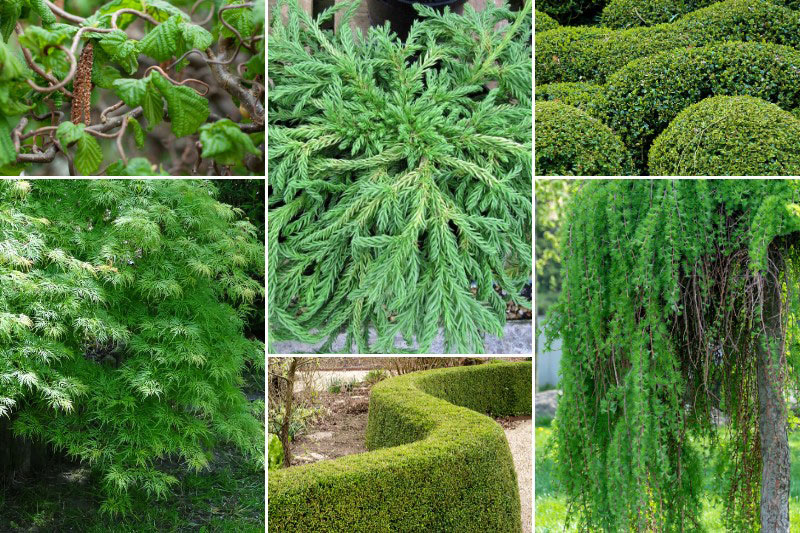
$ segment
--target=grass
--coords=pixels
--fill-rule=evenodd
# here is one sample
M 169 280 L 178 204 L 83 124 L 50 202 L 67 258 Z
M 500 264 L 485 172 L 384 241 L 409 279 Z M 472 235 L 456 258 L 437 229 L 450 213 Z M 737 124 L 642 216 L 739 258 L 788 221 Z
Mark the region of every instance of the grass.
M 166 500 L 140 502 L 128 518 L 112 518 L 99 512 L 102 497 L 98 490 L 99 484 L 88 468 L 78 465 L 63 464 L 48 470 L 47 474 L 24 483 L 15 483 L 10 490 L 0 492 L 0 532 L 54 532 L 121 533 L 178 532 L 263 533 L 265 520 L 264 498 L 265 492 L 264 471 L 254 466 L 232 449 L 219 448 L 209 472 L 191 473 L 177 466 L 171 472 L 182 480 Z
M 555 475 L 555 466 L 552 456 L 548 451 L 547 442 L 552 434 L 551 419 L 537 419 L 535 431 L 535 449 L 536 453 L 535 472 L 535 533 L 578 532 L 574 526 L 565 531 L 564 525 L 567 509 L 565 496 L 560 492 Z M 789 443 L 791 454 L 790 528 L 791 533 L 800 533 L 800 430 L 789 433 Z M 708 533 L 725 532 L 721 524 L 722 520 L 722 504 L 712 499 L 708 497 L 704 498 L 701 522 Z M 709 466 L 706 470 L 706 487 L 714 483 L 712 470 Z

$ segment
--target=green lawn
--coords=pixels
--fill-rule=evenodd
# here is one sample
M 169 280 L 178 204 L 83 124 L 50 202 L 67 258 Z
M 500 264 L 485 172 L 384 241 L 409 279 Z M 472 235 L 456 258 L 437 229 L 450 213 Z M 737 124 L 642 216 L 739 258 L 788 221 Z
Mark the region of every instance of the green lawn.
M 265 520 L 264 497 L 265 492 L 264 471 L 249 463 L 236 452 L 226 449 L 218 449 L 210 471 L 195 474 L 177 466 L 169 470 L 182 481 L 174 489 L 173 494 L 167 500 L 143 502 L 139 504 L 130 517 L 114 519 L 100 514 L 101 496 L 97 490 L 98 485 L 86 467 L 63 465 L 32 481 L 14 484 L 10 490 L 0 491 L 0 532 L 67 532 L 114 533 L 177 532 L 189 532 L 263 533 Z
M 535 464 L 535 533 L 550 533 L 563 532 L 566 512 L 566 500 L 559 490 L 555 476 L 553 459 L 546 454 L 547 442 L 551 435 L 550 420 L 537 421 L 535 432 L 536 459 Z M 792 476 L 790 500 L 791 533 L 800 533 L 800 431 L 793 431 L 789 437 L 792 459 Z M 704 498 L 704 511 L 701 521 L 708 532 L 721 532 L 726 530 L 721 526 L 721 516 L 722 506 L 708 498 Z M 710 469 L 706 471 L 706 484 L 713 482 Z M 578 531 L 574 526 L 566 531 Z

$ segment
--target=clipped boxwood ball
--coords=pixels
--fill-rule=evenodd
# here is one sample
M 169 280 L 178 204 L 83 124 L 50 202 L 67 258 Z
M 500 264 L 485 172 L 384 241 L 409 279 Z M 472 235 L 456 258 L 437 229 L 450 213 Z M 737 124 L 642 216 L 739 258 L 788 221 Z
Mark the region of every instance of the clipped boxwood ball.
M 535 99 L 538 101 L 557 101 L 572 106 L 576 107 L 590 114 L 596 115 L 601 112 L 605 107 L 604 86 L 594 84 L 578 82 L 565 82 L 561 83 L 556 83 L 540 85 L 535 88 Z
M 661 23 L 673 22 L 677 17 L 714 3 L 719 0 L 612 0 L 604 9 L 600 18 L 601 24 L 610 28 L 621 29 L 642 26 L 651 26 Z
M 800 104 L 800 51 L 789 47 L 771 44 L 729 42 L 693 49 L 673 50 L 631 62 L 609 79 L 606 90 L 607 106 L 604 122 L 617 132 L 631 151 L 638 168 L 645 168 L 648 151 L 652 142 L 682 110 L 708 96 L 725 95 L 750 95 L 775 103 L 784 109 L 790 109 Z
M 650 150 L 649 167 L 651 175 L 709 176 L 714 175 L 743 176 L 748 175 L 800 175 L 800 120 L 776 105 L 757 98 L 746 96 L 717 96 L 705 99 L 684 109 L 654 142 Z
M 538 10 L 534 10 L 534 15 L 535 33 L 547 31 L 553 29 L 560 27 L 559 23 L 557 21 L 547 14 Z
M 776 5 L 766 0 L 726 0 L 692 12 L 669 24 L 618 30 L 594 27 L 564 27 L 535 35 L 536 84 L 559 82 L 580 82 L 603 83 L 614 73 L 631 61 L 675 48 L 699 47 L 723 41 L 763 42 L 788 45 L 800 49 L 800 12 Z
M 619 137 L 599 120 L 576 108 L 556 101 L 536 101 L 535 106 L 535 174 L 556 176 L 575 175 L 629 175 L 632 171 L 631 158 Z

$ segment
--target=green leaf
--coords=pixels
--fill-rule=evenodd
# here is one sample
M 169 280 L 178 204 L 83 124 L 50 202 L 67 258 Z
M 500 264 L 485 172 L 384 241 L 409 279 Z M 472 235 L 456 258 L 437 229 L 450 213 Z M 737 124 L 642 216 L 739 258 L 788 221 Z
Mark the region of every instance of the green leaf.
M 14 54 L 8 46 L 1 42 L 0 43 L 0 81 L 5 81 L 17 79 L 22 79 L 26 77 L 26 68 L 21 59 Z
M 168 2 L 161 0 L 147 0 L 146 12 L 152 16 L 155 19 L 160 22 L 164 21 L 173 16 L 177 16 L 185 21 L 191 21 L 190 17 L 184 12 Z
M 201 133 L 200 140 L 203 146 L 202 157 L 215 159 L 219 163 L 225 165 L 241 164 L 247 152 L 257 155 L 262 154 L 255 146 L 249 136 L 242 132 L 236 124 L 228 119 L 223 119 L 211 124 L 205 124 L 200 129 Z
M 56 132 L 56 136 L 62 147 L 66 150 L 67 146 L 79 140 L 84 134 L 85 125 L 83 123 L 77 124 L 67 121 L 60 124 Z
M 110 65 L 98 62 L 96 57 L 94 60 L 92 72 L 92 83 L 98 87 L 105 89 L 113 89 L 113 83 L 121 77 L 120 71 Z
M 103 158 L 101 147 L 94 137 L 85 132 L 78 141 L 75 159 L 75 167 L 78 173 L 82 175 L 89 175 L 94 174 L 98 170 Z
M 77 31 L 77 27 L 64 24 L 52 24 L 48 29 L 38 26 L 28 26 L 19 38 L 20 44 L 32 48 L 44 49 L 48 44 L 53 46 L 66 43 L 71 41 Z
M 12 127 L 6 118 L 0 115 L 0 167 L 14 163 L 17 155 L 11 136 Z
M 127 105 L 132 108 L 142 105 L 147 89 L 147 79 L 133 79 L 125 78 L 123 79 L 118 79 L 113 82 L 113 88 L 118 97 Z
M 94 14 L 83 23 L 84 26 L 97 26 L 106 28 L 110 27 L 110 21 L 113 13 L 122 9 L 131 9 L 139 11 L 144 11 L 145 7 L 141 0 L 115 0 L 104 5 Z M 134 15 L 128 14 L 127 13 L 120 16 L 117 21 L 119 28 L 124 29 L 132 22 L 138 18 Z
M 140 51 L 160 62 L 170 59 L 177 50 L 177 40 L 179 36 L 179 30 L 178 26 L 179 18 L 174 15 L 148 32 L 144 38 L 139 43 Z
M 158 124 L 163 120 L 163 105 L 162 96 L 154 85 L 152 81 L 147 82 L 147 87 L 142 104 L 144 117 L 148 120 L 148 131 Z
M 138 68 L 138 61 L 137 59 L 139 51 L 138 42 L 133 40 L 128 39 L 127 35 L 124 31 L 117 29 L 105 35 L 99 42 L 100 46 L 110 55 L 112 59 L 122 66 L 129 74 L 133 74 Z
M 141 149 L 144 145 L 144 133 L 142 128 L 140 124 L 136 118 L 130 116 L 128 123 L 127 129 L 131 131 L 134 136 L 134 139 L 137 147 Z
M 50 9 L 45 3 L 44 0 L 29 0 L 30 5 L 32 10 L 40 16 L 42 20 L 42 24 L 47 25 L 52 24 L 58 22 L 55 16 Z
M 254 27 L 253 21 L 252 8 L 238 8 L 225 11 L 221 15 L 228 24 L 235 28 L 241 34 L 242 38 L 247 39 L 252 35 Z M 236 37 L 228 28 L 220 24 L 222 31 L 222 35 L 226 37 Z M 229 5 L 237 5 L 245 3 L 243 0 L 237 0 L 234 2 L 230 2 Z
M 0 34 L 2 35 L 2 39 L 7 42 L 9 37 L 14 30 L 15 25 L 21 14 L 22 7 L 20 0 L 11 0 L 9 3 L 3 2 L 3 5 L 0 5 Z
M 157 72 L 153 72 L 151 76 L 152 81 L 167 101 L 167 106 L 173 133 L 178 137 L 189 135 L 197 131 L 198 127 L 204 123 L 209 115 L 209 105 L 207 100 L 189 87 L 174 85 Z
M 180 24 L 180 31 L 184 40 L 188 46 L 188 48 L 196 48 L 204 51 L 211 46 L 213 39 L 212 34 L 200 26 L 184 22 Z

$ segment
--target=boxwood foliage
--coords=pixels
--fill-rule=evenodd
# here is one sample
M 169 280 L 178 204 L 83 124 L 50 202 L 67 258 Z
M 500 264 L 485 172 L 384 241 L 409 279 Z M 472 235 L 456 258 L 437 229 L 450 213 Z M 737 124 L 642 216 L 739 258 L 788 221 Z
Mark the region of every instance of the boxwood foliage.
M 631 62 L 609 79 L 606 92 L 607 106 L 605 123 L 621 136 L 626 146 L 633 151 L 634 161 L 639 168 L 644 168 L 648 151 L 653 140 L 684 108 L 709 96 L 720 95 L 750 95 L 775 103 L 785 109 L 790 109 L 800 104 L 800 51 L 785 46 L 770 44 L 729 42 L 693 49 L 673 50 Z
M 559 23 L 557 21 L 547 14 L 538 10 L 534 10 L 534 20 L 535 32 L 546 31 L 560 27 Z
M 269 472 L 269 532 L 391 532 L 493 531 L 515 533 L 521 531 L 519 492 L 510 450 L 501 427 L 485 415 L 500 416 L 530 414 L 532 410 L 532 364 L 525 363 L 500 363 L 417 372 L 383 381 L 374 387 L 371 394 L 366 439 L 369 452 L 317 463 Z
M 590 114 L 602 114 L 602 111 L 605 107 L 605 87 L 601 85 L 579 82 L 563 82 L 542 85 L 535 87 L 535 99 L 538 101 L 557 101 L 572 106 L 576 107 Z
M 650 150 L 649 167 L 651 175 L 730 175 L 734 176 L 757 175 L 800 175 L 800 120 L 776 105 L 757 98 L 746 96 L 717 96 L 705 99 L 683 110 L 654 142 Z
M 679 47 L 698 47 L 720 41 L 752 41 L 782 44 L 800 48 L 800 12 L 773 4 L 766 0 L 727 0 L 690 13 L 669 24 L 618 30 L 594 27 L 560 28 L 536 34 L 536 81 L 540 84 L 544 83 L 576 81 L 602 83 L 612 74 L 632 60 Z
M 534 171 L 536 175 L 629 175 L 633 169 L 632 161 L 621 139 L 610 129 L 599 120 L 572 106 L 555 101 L 538 101 L 535 105 L 535 129 L 536 143 Z
M 606 4 L 606 0 L 537 0 L 536 5 L 537 9 L 551 16 L 559 22 L 563 24 L 574 23 L 579 20 L 591 19 L 595 15 L 600 12 Z
M 711 4 L 719 0 L 611 0 L 603 10 L 600 19 L 601 24 L 610 28 L 621 29 L 642 26 L 650 26 L 661 23 L 670 23 L 680 16 Z

